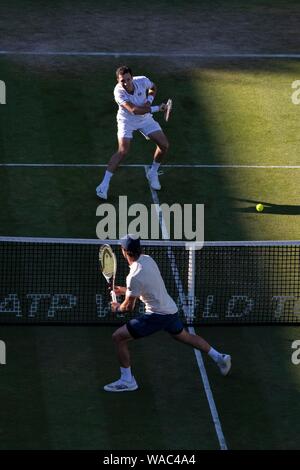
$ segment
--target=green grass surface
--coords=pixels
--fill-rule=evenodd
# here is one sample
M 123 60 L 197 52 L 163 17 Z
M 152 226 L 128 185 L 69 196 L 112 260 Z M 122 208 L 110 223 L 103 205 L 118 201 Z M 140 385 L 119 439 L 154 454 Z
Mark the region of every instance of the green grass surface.
M 112 328 L 64 327 L 2 327 L 0 337 L 7 345 L 7 365 L 1 367 L 0 399 L 3 405 L 0 429 L 0 449 L 218 449 L 218 444 L 200 377 L 192 351 L 160 334 L 132 345 L 134 371 L 141 386 L 140 392 L 116 397 L 102 392 L 102 386 L 118 377 L 118 367 L 111 340 Z M 299 161 L 298 107 L 291 103 L 291 83 L 299 78 L 300 66 L 298 62 L 259 61 L 204 64 L 200 61 L 192 66 L 167 62 L 135 59 L 131 62 L 135 72 L 149 75 L 159 86 L 159 101 L 171 95 L 174 99 L 174 113 L 169 123 L 163 125 L 172 146 L 166 163 L 298 165 Z M 60 59 L 0 57 L 0 78 L 7 83 L 7 105 L 0 107 L 0 163 L 106 163 L 116 146 L 115 106 L 113 102 L 114 70 L 119 64 L 119 59 L 71 58 Z M 224 380 L 209 359 L 205 361 L 228 447 L 234 449 L 299 449 L 299 423 L 298 400 L 300 368 L 291 364 L 291 342 L 300 336 L 299 327 L 225 328 L 205 328 L 202 333 L 217 348 L 233 355 L 233 373 Z M 299 169 L 186 169 L 166 168 L 161 179 L 163 187 L 159 194 L 160 202 L 205 203 L 205 240 L 299 239 Z M 97 201 L 94 188 L 101 179 L 103 169 L 71 168 L 0 168 L 0 235 L 56 237 L 95 237 Z M 128 203 L 141 202 L 148 206 L 152 201 L 143 168 L 120 168 L 112 182 L 109 202 L 117 206 L 119 195 L 128 195 Z M 126 163 L 150 164 L 153 146 L 137 135 Z M 254 209 L 257 202 L 265 203 L 265 211 L 259 215 Z
M 252 328 L 215 328 L 203 331 L 213 344 L 219 344 L 223 350 L 228 349 L 234 358 L 234 367 L 228 381 L 222 381 L 223 377 L 214 373 L 213 364 L 206 360 L 207 370 L 210 378 L 215 400 L 222 420 L 224 433 L 228 441 L 229 449 L 299 449 L 299 418 L 298 395 L 300 380 L 300 366 L 293 365 L 291 361 L 292 350 L 291 345 L 294 340 L 300 337 L 299 327 L 285 327 L 275 328 L 257 326 Z
M 172 121 L 163 126 L 171 144 L 166 163 L 193 164 L 218 164 L 295 165 L 299 163 L 297 121 L 298 107 L 291 103 L 291 84 L 297 77 L 300 67 L 297 62 L 256 61 L 246 67 L 244 62 L 221 65 L 183 70 L 175 74 L 170 71 L 159 72 L 160 64 L 137 60 L 133 65 L 136 71 L 150 76 L 159 86 L 159 99 L 173 95 L 175 106 Z M 106 163 L 116 148 L 115 105 L 111 96 L 114 84 L 113 71 L 117 61 L 66 58 L 55 61 L 50 70 L 45 70 L 45 62 L 15 64 L 15 61 L 0 58 L 1 75 L 8 84 L 7 105 L 1 107 L 1 160 L 5 163 Z M 163 188 L 159 195 L 161 202 L 187 202 L 205 204 L 205 240 L 260 239 L 299 239 L 298 204 L 299 169 L 217 169 L 166 169 L 162 178 Z M 96 222 L 95 211 L 98 203 L 93 190 L 101 179 L 104 169 L 49 169 L 0 168 L 1 199 L 6 201 L 0 208 L 0 232 L 4 235 L 69 236 L 94 236 Z M 151 203 L 151 196 L 142 169 L 122 168 L 112 180 L 109 203 L 117 204 L 119 195 L 127 195 L 132 202 Z M 151 164 L 153 145 L 137 135 L 125 163 Z M 257 214 L 253 208 L 260 201 L 271 204 L 263 214 Z
M 112 328 L 66 327 L 1 327 L 1 336 L 7 343 L 7 365 L 1 367 L 0 399 L 3 404 L 1 415 L 0 449 L 218 449 L 218 444 L 199 372 L 191 349 L 170 339 L 167 334 L 161 333 L 131 345 L 133 369 L 141 389 L 131 394 L 109 394 L 102 390 L 103 385 L 118 377 L 118 369 L 111 338 Z M 299 449 L 298 393 L 300 382 L 300 367 L 291 363 L 291 343 L 300 336 L 300 329 L 293 327 L 270 328 L 266 327 L 244 327 L 224 328 L 202 328 L 201 333 L 214 345 L 231 353 L 234 359 L 232 373 L 226 378 L 222 377 L 211 359 L 204 359 L 228 447 L 232 449 Z
M 195 361 L 191 360 L 193 352 L 170 339 L 162 333 L 131 345 L 133 362 L 141 390 L 134 394 L 111 394 L 101 390 L 105 384 L 116 379 L 119 373 L 111 338 L 112 328 L 44 327 L 18 328 L 2 328 L 1 335 L 6 338 L 8 354 L 7 365 L 1 369 L 1 378 L 6 385 L 0 389 L 1 401 L 7 403 L 2 414 L 2 431 L 1 448 L 100 449 L 192 449 L 196 448 L 209 449 L 217 448 L 217 441 Z M 183 402 L 192 406 L 181 412 L 180 407 Z M 181 428 L 184 432 L 173 431 Z M 169 360 L 175 356 L 177 361 Z M 13 412 L 18 406 L 18 413 Z M 19 407 L 20 393 L 22 398 Z
M 250 240 L 295 239 L 299 238 L 299 223 L 300 207 L 298 203 L 298 187 L 297 174 L 300 170 L 278 169 L 269 169 L 267 175 L 263 169 L 176 169 L 167 168 L 161 178 L 163 188 L 159 195 L 160 203 L 205 204 L 205 240 Z M 96 238 L 96 226 L 100 219 L 95 213 L 99 203 L 93 192 L 102 172 L 91 168 L 44 169 L 36 168 L 7 168 L 1 171 L 3 178 L 0 190 L 0 197 L 6 203 L 1 206 L 0 217 L 1 235 L 14 236 L 67 237 Z M 128 206 L 137 202 L 148 205 L 153 203 L 143 168 L 121 168 L 112 181 L 110 203 L 118 207 L 120 195 L 128 195 Z M 181 185 L 180 198 L 175 182 L 179 174 L 185 183 Z M 265 203 L 265 212 L 257 213 L 255 207 L 257 202 Z

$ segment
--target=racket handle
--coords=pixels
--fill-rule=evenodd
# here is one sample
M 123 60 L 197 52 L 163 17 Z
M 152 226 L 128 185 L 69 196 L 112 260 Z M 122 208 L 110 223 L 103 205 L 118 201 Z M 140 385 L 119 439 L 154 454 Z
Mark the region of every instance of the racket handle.
M 117 302 L 117 298 L 115 292 L 113 291 L 111 291 L 111 295 L 113 302 Z

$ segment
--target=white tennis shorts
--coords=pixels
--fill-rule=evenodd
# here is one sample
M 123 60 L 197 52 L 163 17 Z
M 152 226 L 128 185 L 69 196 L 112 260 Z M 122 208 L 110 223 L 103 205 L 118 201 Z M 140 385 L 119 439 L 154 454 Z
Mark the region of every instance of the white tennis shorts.
M 118 126 L 118 138 L 124 138 L 133 139 L 133 131 L 139 131 L 147 138 L 148 135 L 154 132 L 162 130 L 158 122 L 153 119 L 152 114 L 147 116 L 143 116 L 142 118 L 135 121 L 123 120 L 119 119 L 117 120 Z

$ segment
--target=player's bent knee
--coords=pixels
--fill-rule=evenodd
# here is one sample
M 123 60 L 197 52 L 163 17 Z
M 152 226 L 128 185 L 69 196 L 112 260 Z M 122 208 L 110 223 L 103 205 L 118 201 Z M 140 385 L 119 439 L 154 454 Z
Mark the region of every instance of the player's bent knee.
M 128 341 L 132 338 L 126 326 L 127 325 L 124 325 L 121 327 L 112 334 L 112 339 L 115 344 L 119 343 L 123 341 Z
M 119 335 L 117 331 L 112 334 L 112 339 L 114 343 L 118 342 L 119 338 Z
M 176 340 L 178 341 L 182 341 L 182 331 L 177 334 L 171 334 L 171 337 Z
M 190 336 L 191 336 L 184 328 L 180 333 L 176 334 L 173 334 L 172 336 L 175 340 L 188 344 L 190 343 Z
M 167 142 L 162 143 L 164 144 L 159 145 L 160 150 L 164 153 L 166 153 L 167 152 L 169 148 L 169 143 Z
M 115 331 L 112 335 L 112 339 L 114 343 L 118 343 L 124 340 L 123 336 L 119 330 Z

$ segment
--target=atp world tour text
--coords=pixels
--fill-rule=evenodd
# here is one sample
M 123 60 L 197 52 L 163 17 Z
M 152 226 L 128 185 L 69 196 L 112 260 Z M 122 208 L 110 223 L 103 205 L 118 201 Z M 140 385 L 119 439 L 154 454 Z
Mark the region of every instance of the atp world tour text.
M 73 291 L 75 293 L 36 293 L 28 292 L 27 294 L 21 293 L 8 293 L 3 297 L 0 296 L 0 314 L 9 316 L 20 320 L 37 318 L 45 321 L 50 320 L 54 321 L 59 318 L 71 319 L 73 315 L 78 315 L 79 312 L 84 312 L 88 310 L 95 320 L 104 320 L 111 312 L 110 305 L 106 296 L 99 293 L 92 293 L 88 294 Z M 190 300 L 203 319 L 212 319 L 219 318 L 220 313 L 225 319 L 240 318 L 251 318 L 252 311 L 255 311 L 255 306 L 260 304 L 260 297 L 253 298 L 242 294 L 237 293 L 230 295 L 226 298 L 221 312 L 216 309 L 218 302 L 218 294 L 209 294 L 200 300 L 196 295 Z M 298 314 L 299 299 L 290 296 L 274 295 L 269 298 L 272 310 L 269 317 L 278 320 L 284 316 L 285 310 L 291 303 L 294 305 L 295 315 Z M 179 310 L 184 308 L 180 296 L 175 300 Z M 139 313 L 144 313 L 142 309 Z

